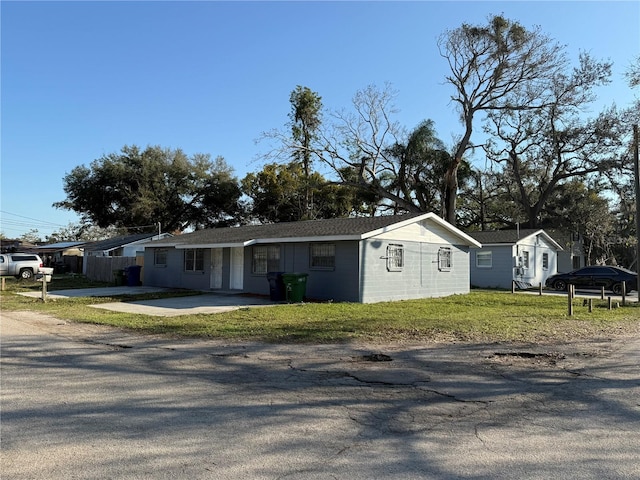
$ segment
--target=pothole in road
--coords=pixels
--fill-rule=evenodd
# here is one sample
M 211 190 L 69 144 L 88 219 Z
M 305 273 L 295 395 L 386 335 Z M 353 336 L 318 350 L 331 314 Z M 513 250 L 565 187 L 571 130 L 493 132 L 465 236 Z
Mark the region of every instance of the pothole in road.
M 516 359 L 529 360 L 541 362 L 555 363 L 559 360 L 563 360 L 567 357 L 563 354 L 558 352 L 528 352 L 494 352 L 493 356 L 499 358 L 509 358 Z
M 388 362 L 393 361 L 391 357 L 385 354 L 379 353 L 374 353 L 353 357 L 355 361 L 368 362 Z

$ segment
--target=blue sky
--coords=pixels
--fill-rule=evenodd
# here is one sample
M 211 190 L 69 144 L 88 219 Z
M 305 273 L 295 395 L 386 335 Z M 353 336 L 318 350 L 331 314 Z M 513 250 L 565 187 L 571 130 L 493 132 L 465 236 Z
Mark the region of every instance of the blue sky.
M 439 137 L 447 143 L 462 131 L 448 99 L 452 90 L 443 82 L 448 66 L 438 53 L 436 40 L 442 32 L 465 23 L 483 24 L 490 14 L 501 14 L 530 28 L 539 25 L 543 32 L 567 47 L 567 53 L 575 60 L 580 50 L 614 62 L 613 83 L 599 91 L 601 104 L 631 105 L 633 96 L 622 75 L 640 51 L 640 1 L 436 2 L 239 2 L 146 2 L 36 2 L 1 1 L 1 163 L 0 232 L 15 238 L 35 227 L 43 237 L 79 218 L 72 212 L 52 208 L 52 203 L 65 199 L 62 178 L 75 167 L 130 145 L 180 148 L 188 154 L 201 153 L 224 157 L 239 178 L 261 167 L 256 159 L 267 147 L 254 141 L 265 131 L 285 126 L 290 109 L 289 96 L 296 85 L 306 86 L 319 93 L 328 109 L 348 108 L 355 92 L 371 84 L 382 86 L 388 81 L 397 92 L 398 122 L 410 130 L 427 117 L 434 120 Z

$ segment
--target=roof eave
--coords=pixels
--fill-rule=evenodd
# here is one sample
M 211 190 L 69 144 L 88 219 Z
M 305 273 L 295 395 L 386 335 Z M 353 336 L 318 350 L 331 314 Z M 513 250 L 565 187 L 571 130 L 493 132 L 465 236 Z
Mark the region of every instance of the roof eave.
M 413 217 L 370 232 L 368 232 L 362 235 L 363 239 L 382 234 L 415 223 L 425 220 L 430 220 L 447 230 L 454 235 L 464 240 L 470 247 L 482 248 L 482 244 L 473 238 L 452 225 L 448 222 L 432 212 L 431 212 Z

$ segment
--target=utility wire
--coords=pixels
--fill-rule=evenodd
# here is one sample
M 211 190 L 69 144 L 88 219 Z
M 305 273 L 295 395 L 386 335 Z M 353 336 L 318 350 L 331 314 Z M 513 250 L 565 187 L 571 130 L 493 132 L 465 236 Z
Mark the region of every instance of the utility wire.
M 55 223 L 24 216 L 1 210 L 0 209 L 0 213 L 4 215 L 9 215 L 21 218 L 22 219 L 31 220 L 28 223 L 23 221 L 3 218 L 1 220 L 3 224 L 11 224 L 15 225 L 36 227 L 40 226 L 45 227 L 63 227 L 65 226 Z M 31 222 L 38 222 L 38 225 L 35 225 Z

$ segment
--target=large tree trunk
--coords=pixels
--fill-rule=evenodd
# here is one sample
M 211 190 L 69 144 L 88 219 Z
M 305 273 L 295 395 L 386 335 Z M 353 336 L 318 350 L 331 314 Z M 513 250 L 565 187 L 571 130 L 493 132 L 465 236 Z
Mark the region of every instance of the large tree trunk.
M 446 172 L 444 180 L 445 185 L 444 190 L 445 195 L 443 201 L 444 219 L 452 225 L 456 225 L 456 200 L 458 187 L 457 172 L 459 163 L 453 160 Z

